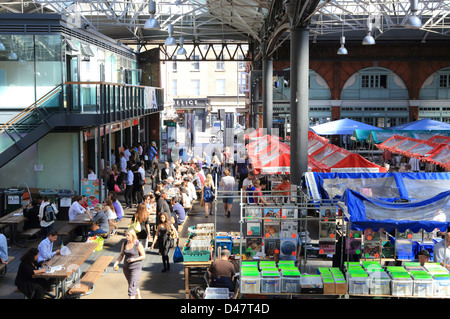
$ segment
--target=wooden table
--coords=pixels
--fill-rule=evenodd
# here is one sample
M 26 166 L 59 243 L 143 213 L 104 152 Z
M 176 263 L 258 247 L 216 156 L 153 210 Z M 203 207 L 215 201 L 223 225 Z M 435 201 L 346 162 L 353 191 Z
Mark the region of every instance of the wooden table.
M 90 219 L 88 214 L 87 213 L 83 213 L 76 216 L 71 220 L 67 222 L 70 224 L 78 225 L 82 227 L 83 235 L 83 240 L 84 242 L 87 238 L 87 233 L 89 232 L 89 228 L 93 223 Z M 93 219 L 95 217 L 97 213 L 93 211 L 89 212 Z
M 183 263 L 185 272 L 185 289 L 186 299 L 191 299 L 191 297 L 190 290 L 194 287 L 200 285 L 197 283 L 192 283 L 191 280 L 191 276 L 195 273 L 200 280 L 200 281 L 203 280 L 204 275 L 209 267 L 212 261 L 210 260 L 208 261 L 197 261 L 185 262 Z M 192 269 L 193 268 L 199 268 L 199 270 L 194 272 L 195 271 L 191 271 Z M 203 283 L 206 284 L 206 282 Z
M 11 239 L 12 243 L 24 249 L 25 245 L 19 244 L 17 241 L 17 231 L 18 225 L 26 221 L 28 219 L 27 218 L 23 216 L 23 213 L 22 208 L 20 208 L 0 218 L 0 224 L 5 224 L 9 226 L 11 231 Z
M 89 243 L 71 242 L 65 246 L 67 246 L 71 252 L 70 255 L 56 255 L 49 260 L 48 267 L 62 266 L 61 270 L 55 271 L 52 273 L 48 272 L 35 275 L 36 278 L 54 279 L 57 281 L 55 291 L 55 298 L 65 298 L 67 290 L 66 285 L 67 279 L 74 274 L 80 276 L 81 274 L 81 266 L 98 245 L 97 243 Z

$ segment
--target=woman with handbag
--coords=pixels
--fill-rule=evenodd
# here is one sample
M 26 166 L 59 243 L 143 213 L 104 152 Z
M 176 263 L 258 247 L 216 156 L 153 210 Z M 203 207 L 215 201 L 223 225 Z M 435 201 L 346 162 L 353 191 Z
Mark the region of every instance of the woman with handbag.
M 160 215 L 160 219 L 161 223 L 158 225 L 152 245 L 150 249 L 153 249 L 156 242 L 158 243 L 159 252 L 162 256 L 163 266 L 162 272 L 170 271 L 169 254 L 170 249 L 174 242 L 174 240 L 179 238 L 178 233 L 176 229 L 172 223 L 171 225 L 169 218 L 165 212 Z
M 137 208 L 136 213 L 133 215 L 130 226 L 136 222 L 139 224 L 139 227 L 133 227 L 136 233 L 138 240 L 139 240 L 143 243 L 144 249 L 148 249 L 148 242 L 150 238 L 150 226 L 149 213 L 147 209 L 147 205 L 144 203 L 140 203 Z
M 128 295 L 130 299 L 141 299 L 140 291 L 139 286 L 139 281 L 142 269 L 142 261 L 145 257 L 145 250 L 144 248 L 137 238 L 136 234 L 133 229 L 128 229 L 125 234 L 126 238 L 122 244 L 121 252 L 118 258 L 114 264 L 114 270 L 117 270 L 120 262 L 124 259 L 123 271 L 128 283 Z

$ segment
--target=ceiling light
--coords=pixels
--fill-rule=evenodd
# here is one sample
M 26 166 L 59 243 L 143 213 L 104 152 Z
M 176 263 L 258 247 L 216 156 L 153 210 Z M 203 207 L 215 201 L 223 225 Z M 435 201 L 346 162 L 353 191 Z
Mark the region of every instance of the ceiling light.
M 341 47 L 338 49 L 337 54 L 340 55 L 347 55 L 348 53 L 347 49 L 344 46 L 345 42 L 345 38 L 343 35 L 340 39 Z
M 369 31 L 364 39 L 363 38 L 362 45 L 373 45 L 375 44 L 375 40 L 372 35 L 371 35 Z
M 171 24 L 168 25 L 168 29 L 169 37 L 166 39 L 165 44 L 167 46 L 172 46 L 176 45 L 176 41 L 174 37 L 172 36 L 173 30 L 173 25 Z
M 418 9 L 418 0 L 410 0 L 410 4 L 411 4 L 410 8 L 411 14 L 407 19 L 405 22 L 405 27 L 408 28 L 420 28 L 422 27 L 422 23 L 419 17 L 417 17 L 416 13 Z
M 186 55 L 187 53 L 183 46 L 184 42 L 184 37 L 180 37 L 179 39 L 180 47 L 177 52 L 177 55 Z
M 413 15 L 409 16 L 406 21 L 405 23 L 405 27 L 408 28 L 412 28 L 417 29 L 415 28 L 420 28 L 422 27 L 422 23 L 419 17 L 416 16 L 414 12 Z
M 156 30 L 160 29 L 160 26 L 158 21 L 154 16 L 156 12 L 156 3 L 153 1 L 149 1 L 149 11 L 150 15 L 149 19 L 145 22 L 144 29 L 151 30 Z

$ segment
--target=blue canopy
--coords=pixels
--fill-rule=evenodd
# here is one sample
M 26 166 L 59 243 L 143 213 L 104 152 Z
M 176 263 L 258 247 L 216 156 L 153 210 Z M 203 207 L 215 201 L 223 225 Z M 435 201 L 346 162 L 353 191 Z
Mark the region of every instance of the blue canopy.
M 398 125 L 390 128 L 390 130 L 450 130 L 450 124 L 448 123 L 438 121 L 429 119 L 424 119 L 412 122 Z
M 377 127 L 356 121 L 345 118 L 347 119 L 342 119 L 317 125 L 310 127 L 316 134 L 321 135 L 353 135 L 354 130 L 358 129 L 363 130 L 383 130 Z
M 351 229 L 362 231 L 368 228 L 378 231 L 381 227 L 389 233 L 396 229 L 403 233 L 408 229 L 417 233 L 422 229 L 430 233 L 437 228 L 444 232 L 449 225 L 450 215 L 450 190 L 441 193 L 431 198 L 422 201 L 410 203 L 397 203 L 387 202 L 364 196 L 353 190 L 347 189 L 343 197 L 343 201 L 345 204 L 344 210 L 346 217 L 351 223 Z

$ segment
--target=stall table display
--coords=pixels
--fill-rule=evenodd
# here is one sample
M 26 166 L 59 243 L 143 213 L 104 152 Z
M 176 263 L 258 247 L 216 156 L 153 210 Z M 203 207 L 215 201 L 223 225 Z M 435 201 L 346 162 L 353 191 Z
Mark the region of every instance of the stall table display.
M 247 260 L 242 262 L 240 285 L 240 293 L 254 295 L 303 295 L 312 294 L 360 296 L 375 297 L 379 296 L 386 297 L 450 298 L 450 273 L 443 267 L 435 263 L 428 263 L 423 266 L 415 262 L 406 263 L 402 266 L 388 266 L 384 267 L 377 261 L 346 262 L 344 272 L 335 267 L 318 267 L 316 274 L 309 274 L 301 273 L 297 267 L 291 261 L 282 261 L 276 262 L 269 260 Z

